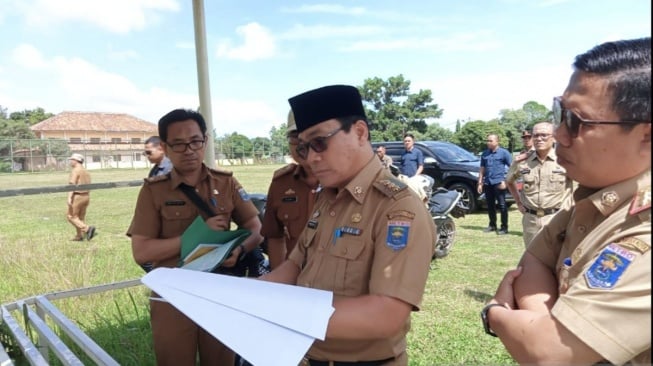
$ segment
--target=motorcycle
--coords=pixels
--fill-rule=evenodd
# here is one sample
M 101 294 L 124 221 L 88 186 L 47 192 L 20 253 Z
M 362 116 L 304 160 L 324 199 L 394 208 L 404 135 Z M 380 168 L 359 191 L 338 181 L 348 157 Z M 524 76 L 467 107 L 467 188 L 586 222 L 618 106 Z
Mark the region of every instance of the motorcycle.
M 399 169 L 395 166 L 390 167 L 392 173 L 401 180 L 407 183 L 409 187 L 415 191 L 424 201 L 436 227 L 436 241 L 434 244 L 435 250 L 432 259 L 447 257 L 454 244 L 456 232 L 456 226 L 453 218 L 465 217 L 465 208 L 461 200 L 462 196 L 460 192 L 440 187 L 433 189 L 434 183 L 434 179 L 427 175 L 417 175 L 413 177 L 408 177 L 400 174 Z

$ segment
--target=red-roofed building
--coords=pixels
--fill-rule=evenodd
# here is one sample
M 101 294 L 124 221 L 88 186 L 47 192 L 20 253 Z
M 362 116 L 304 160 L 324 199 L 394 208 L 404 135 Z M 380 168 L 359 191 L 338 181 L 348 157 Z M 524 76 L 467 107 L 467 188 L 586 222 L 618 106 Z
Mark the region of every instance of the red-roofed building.
M 85 159 L 84 163 L 87 169 L 93 169 L 107 167 L 144 167 L 150 164 L 142 155 L 144 141 L 149 137 L 158 133 L 156 124 L 125 114 L 117 113 L 83 112 L 62 112 L 31 127 L 38 139 L 62 139 L 68 142 L 68 146 L 72 152 L 82 154 Z

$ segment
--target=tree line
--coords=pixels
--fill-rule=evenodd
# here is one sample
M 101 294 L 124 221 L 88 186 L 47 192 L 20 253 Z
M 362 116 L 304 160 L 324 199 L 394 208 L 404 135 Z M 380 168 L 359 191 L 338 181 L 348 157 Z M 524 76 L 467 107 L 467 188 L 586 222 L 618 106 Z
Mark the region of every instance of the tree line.
M 490 132 L 498 135 L 503 146 L 514 152 L 522 148 L 520 136 L 522 130 L 529 129 L 537 122 L 551 119 L 551 111 L 546 107 L 534 101 L 528 101 L 519 109 L 503 109 L 499 111 L 499 117 L 491 120 L 457 121 L 455 131 L 442 127 L 436 120 L 442 116 L 443 111 L 438 104 L 433 101 L 431 90 L 427 89 L 410 93 L 410 82 L 400 74 L 384 79 L 377 77 L 365 79 L 362 86 L 358 86 L 371 127 L 371 141 L 399 141 L 407 133 L 413 134 L 417 140 L 438 140 L 452 142 L 474 153 L 484 150 L 486 137 Z M 272 127 L 267 137 L 249 138 L 237 132 L 214 137 L 216 149 L 228 159 L 237 159 L 247 157 L 264 158 L 272 156 L 284 156 L 288 151 L 286 140 L 286 124 L 282 122 L 279 127 Z M 0 107 L 0 140 L 35 139 L 31 126 L 53 116 L 40 108 L 7 114 L 7 108 Z M 8 156 L 2 152 L 10 148 L 8 142 L 0 142 L 0 156 Z M 67 150 L 67 146 L 61 146 L 62 152 Z

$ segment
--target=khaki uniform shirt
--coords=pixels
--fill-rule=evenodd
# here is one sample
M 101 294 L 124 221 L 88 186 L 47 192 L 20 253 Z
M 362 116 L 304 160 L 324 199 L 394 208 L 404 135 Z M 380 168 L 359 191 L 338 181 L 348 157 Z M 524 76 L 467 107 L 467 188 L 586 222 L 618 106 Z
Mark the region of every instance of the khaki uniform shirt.
M 275 171 L 268 192 L 265 213 L 260 234 L 267 238 L 285 238 L 286 248 L 288 254 L 292 251 L 300 234 L 304 228 L 312 211 L 315 198 L 316 190 L 309 186 L 304 179 L 305 173 L 300 165 L 292 163 Z
M 527 158 L 512 166 L 507 177 L 507 182 L 512 183 L 522 176 L 523 182 L 523 187 L 519 194 L 523 207 L 533 210 L 542 209 L 558 209 L 562 207 L 565 200 L 571 197 L 573 182 L 566 175 L 566 170 L 556 162 L 556 157 L 555 150 L 551 149 L 543 161 L 539 159 L 537 153 L 530 153 Z
M 381 163 L 382 163 L 383 167 L 389 169 L 390 167 L 393 163 L 393 159 L 388 155 L 384 155 L 382 159 L 380 159 Z
M 164 175 L 147 178 L 139 193 L 133 218 L 126 235 L 140 235 L 150 238 L 166 239 L 179 236 L 187 229 L 198 215 L 202 215 L 206 220 L 206 216 L 178 187 L 183 181 L 174 168 L 169 175 Z M 203 165 L 200 179 L 196 189 L 200 197 L 206 197 L 206 201 L 217 214 L 230 213 L 232 221 L 239 225 L 258 215 L 258 211 L 241 185 L 228 171 L 209 169 Z M 153 263 L 154 267 L 177 267 L 180 257 L 179 253 L 160 262 Z
M 574 195 L 575 205 L 558 213 L 534 238 L 527 250 L 538 258 L 556 274 L 559 284 L 559 297 L 552 310 L 552 315 L 582 341 L 613 364 L 623 364 L 627 362 L 651 364 L 651 199 L 650 170 L 641 175 L 598 191 L 579 186 Z
M 80 164 L 72 168 L 69 178 L 69 183 L 75 185 L 83 185 L 91 183 L 91 179 L 90 175 L 86 169 Z M 88 193 L 88 190 L 75 190 L 74 193 L 83 194 Z
M 335 297 L 354 297 L 371 294 L 393 297 L 419 308 L 427 279 L 436 236 L 434 224 L 424 205 L 414 193 L 379 164 L 378 157 L 374 157 L 342 190 L 323 189 L 318 196 L 313 214 L 289 258 L 301 269 L 296 283 L 301 286 L 333 291 Z M 347 361 L 381 360 L 402 354 L 406 347 L 406 335 L 410 327 L 410 317 L 401 332 L 387 339 L 351 340 L 328 339 L 324 341 L 316 340 L 308 353 L 309 358 L 320 360 Z

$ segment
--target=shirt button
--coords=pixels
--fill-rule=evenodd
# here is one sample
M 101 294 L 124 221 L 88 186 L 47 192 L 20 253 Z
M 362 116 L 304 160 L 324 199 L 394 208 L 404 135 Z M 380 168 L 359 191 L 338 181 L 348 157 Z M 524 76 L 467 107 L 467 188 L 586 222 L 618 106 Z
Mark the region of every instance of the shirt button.
M 176 216 L 180 216 L 180 213 L 178 212 L 175 213 Z
M 345 248 L 341 250 L 341 254 L 347 254 L 347 248 Z
M 284 218 L 287 219 L 288 217 L 287 213 L 286 215 L 285 213 Z
M 336 214 L 335 211 L 332 211 L 328 214 L 332 217 L 335 217 Z
M 583 225 L 582 225 L 578 227 L 579 232 L 584 233 L 585 233 L 586 229 L 587 228 Z

